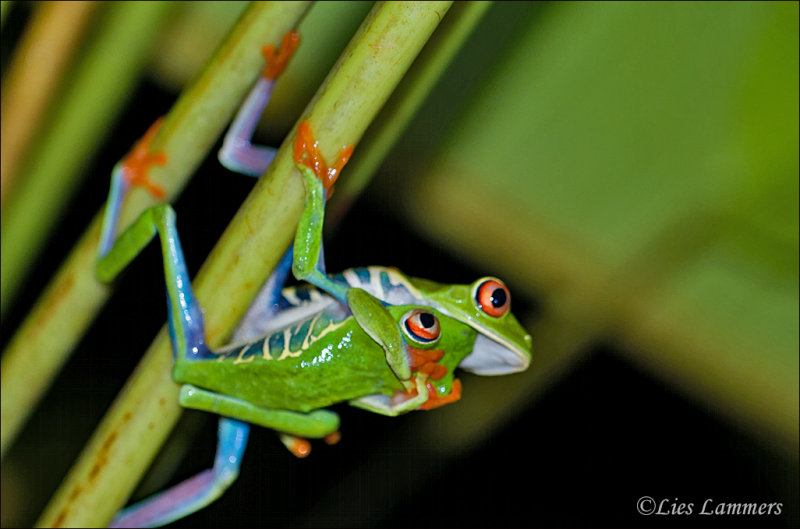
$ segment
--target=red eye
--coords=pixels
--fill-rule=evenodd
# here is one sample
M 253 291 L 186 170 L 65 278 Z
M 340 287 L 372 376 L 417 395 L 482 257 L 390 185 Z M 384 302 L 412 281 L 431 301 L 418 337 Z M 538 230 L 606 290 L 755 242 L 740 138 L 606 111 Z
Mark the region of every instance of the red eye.
M 510 307 L 510 294 L 506 286 L 500 281 L 496 279 L 486 279 L 476 288 L 475 299 L 481 310 L 493 317 L 500 317 L 507 313 Z
M 404 326 L 408 334 L 413 340 L 424 343 L 429 343 L 438 339 L 441 331 L 438 319 L 433 313 L 422 309 L 415 309 L 407 315 Z

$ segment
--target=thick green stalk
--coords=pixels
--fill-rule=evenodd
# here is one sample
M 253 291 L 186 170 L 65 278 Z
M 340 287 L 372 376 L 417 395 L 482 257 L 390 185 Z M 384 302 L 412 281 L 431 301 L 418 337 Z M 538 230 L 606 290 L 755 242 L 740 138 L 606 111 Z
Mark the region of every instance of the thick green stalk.
M 180 414 L 177 398 L 177 385 L 170 380 L 171 350 L 166 328 L 162 328 L 132 377 L 106 416 L 38 522 L 39 526 L 104 525 L 122 504 L 142 475 Z M 309 120 L 324 156 L 332 159 L 342 145 L 356 144 L 448 9 L 450 2 L 388 2 L 376 4 L 301 117 Z M 292 161 L 293 130 L 288 136 L 266 174 L 256 185 L 209 256 L 193 283 L 197 299 L 205 308 L 207 342 L 213 347 L 223 342 L 289 244 L 301 213 L 305 195 L 300 176 Z
M 95 147 L 107 132 L 109 124 L 123 107 L 145 67 L 162 23 L 172 7 L 172 2 L 120 2 L 109 4 L 99 32 L 73 73 L 70 84 L 48 121 L 45 134 L 37 143 L 37 152 L 30 154 L 17 179 L 15 191 L 3 209 L 1 233 L 4 251 L 0 257 L 0 305 L 5 312 L 25 276 L 26 270 L 38 254 L 50 230 L 68 203 L 68 198 L 80 179 Z
M 283 34 L 294 27 L 307 9 L 309 2 L 255 3 L 249 7 L 215 55 L 190 88 L 186 90 L 167 116 L 160 132 L 154 140 L 153 148 L 166 152 L 169 161 L 165 167 L 155 167 L 149 172 L 152 179 L 166 189 L 169 200 L 179 193 L 218 138 L 262 68 L 264 60 L 260 50 L 265 43 L 279 44 Z M 0 391 L 2 395 L 2 449 L 3 453 L 76 344 L 108 298 L 110 288 L 95 281 L 94 268 L 102 216 L 99 212 L 8 346 L 2 360 Z M 155 203 L 149 194 L 134 190 L 127 199 L 120 214 L 120 228 L 124 228 L 146 208 Z
M 456 2 L 438 30 L 431 38 L 369 130 L 369 134 L 360 145 L 360 153 L 348 166 L 347 179 L 336 187 L 336 191 L 327 207 L 327 228 L 335 225 L 354 201 L 416 113 L 430 91 L 445 71 L 453 58 L 491 5 L 489 1 Z

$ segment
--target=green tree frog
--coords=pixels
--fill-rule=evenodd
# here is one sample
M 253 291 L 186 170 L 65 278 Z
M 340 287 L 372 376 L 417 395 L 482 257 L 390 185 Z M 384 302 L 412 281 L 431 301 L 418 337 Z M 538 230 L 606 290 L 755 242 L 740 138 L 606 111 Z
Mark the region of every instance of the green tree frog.
M 251 423 L 277 430 L 283 443 L 296 455 L 305 456 L 311 448 L 306 438 L 322 438 L 331 443 L 338 440 L 339 416 L 325 407 L 344 401 L 369 411 L 392 416 L 418 409 L 431 409 L 458 400 L 462 384 L 453 374 L 457 367 L 479 374 L 496 375 L 526 370 L 530 360 L 531 338 L 510 312 L 511 297 L 507 288 L 498 278 L 482 278 L 469 285 L 445 285 L 406 276 L 393 267 L 357 267 L 329 277 L 325 272 L 321 233 L 327 194 L 353 150 L 346 146 L 330 167 L 319 151 L 308 121 L 299 124 L 294 145 L 294 160 L 306 187 L 306 202 L 293 245 L 259 293 L 234 334 L 231 344 L 213 351 L 205 344 L 202 312 L 192 292 L 171 206 L 165 203 L 148 209 L 127 229 L 115 238 L 119 206 L 130 186 L 143 186 L 157 197 L 164 193 L 146 178 L 150 166 L 168 163 L 164 154 L 150 152 L 149 143 L 158 128 L 158 121 L 114 169 L 97 262 L 98 279 L 110 282 L 158 232 L 161 241 L 168 298 L 168 321 L 175 362 L 172 378 L 181 385 L 180 405 L 221 415 L 214 467 L 120 512 L 111 523 L 116 527 L 164 525 L 198 510 L 217 498 L 237 478 Z M 268 101 L 274 83 L 300 40 L 294 31 L 285 37 L 279 52 L 267 46 L 264 51 L 268 64 L 228 131 L 218 158 L 231 170 L 260 176 L 275 155 L 273 149 L 249 144 L 253 130 Z M 304 285 L 282 288 L 289 269 Z

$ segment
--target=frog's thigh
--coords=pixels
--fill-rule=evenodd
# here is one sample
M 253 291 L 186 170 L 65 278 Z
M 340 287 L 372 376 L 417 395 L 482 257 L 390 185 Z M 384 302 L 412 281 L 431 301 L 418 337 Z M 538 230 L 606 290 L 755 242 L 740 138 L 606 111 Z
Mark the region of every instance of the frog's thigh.
M 186 384 L 181 387 L 179 401 L 182 406 L 189 408 L 212 412 L 294 435 L 309 438 L 320 438 L 339 430 L 339 416 L 334 412 L 323 409 L 319 409 L 306 413 L 287 410 L 263 408 L 242 400 L 210 391 Z

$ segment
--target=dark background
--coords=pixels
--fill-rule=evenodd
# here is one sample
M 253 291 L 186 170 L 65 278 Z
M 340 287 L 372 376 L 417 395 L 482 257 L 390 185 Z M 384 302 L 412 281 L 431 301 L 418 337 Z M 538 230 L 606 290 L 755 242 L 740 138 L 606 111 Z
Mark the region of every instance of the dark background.
M 393 439 L 414 429 L 415 413 L 391 420 L 340 404 L 343 440 L 333 448 L 317 442 L 308 460 L 295 460 L 269 431 L 255 426 L 239 479 L 223 497 L 207 509 L 178 522 L 176 526 L 311 526 L 462 527 L 607 526 L 798 527 L 798 462 L 780 454 L 716 414 L 712 406 L 688 400 L 623 360 L 611 343 L 593 343 L 585 361 L 472 451 L 449 455 L 422 441 L 398 446 Z M 3 504 L 19 512 L 13 519 L 32 524 L 165 319 L 162 273 L 157 246 L 153 245 L 125 271 L 114 294 L 3 461 Z M 109 170 L 157 115 L 165 114 L 176 97 L 146 80 L 92 165 L 91 176 L 79 190 L 4 322 L 1 339 L 4 346 L 106 197 Z M 397 222 L 368 190 L 327 242 L 328 270 L 371 264 L 396 265 L 406 273 L 450 283 L 469 282 L 492 271 L 472 269 Z M 174 206 L 190 272 L 194 274 L 253 184 L 252 180 L 229 173 L 209 158 Z M 171 484 L 212 465 L 217 423 L 208 413 L 186 412 L 155 468 L 176 467 Z M 635 507 L 642 495 L 673 503 L 692 503 L 696 514 L 703 502 L 782 502 L 782 514 L 775 516 L 641 516 Z M 537 299 L 514 298 L 515 314 L 537 309 Z M 3 29 L 4 56 L 16 25 L 11 18 Z M 464 392 L 469 392 L 469 377 L 464 377 Z M 185 457 L 170 452 L 188 449 Z

